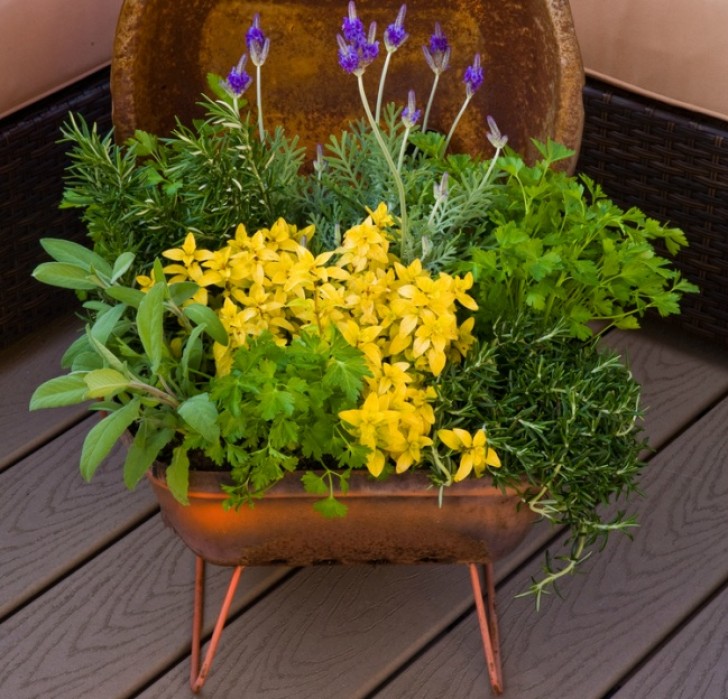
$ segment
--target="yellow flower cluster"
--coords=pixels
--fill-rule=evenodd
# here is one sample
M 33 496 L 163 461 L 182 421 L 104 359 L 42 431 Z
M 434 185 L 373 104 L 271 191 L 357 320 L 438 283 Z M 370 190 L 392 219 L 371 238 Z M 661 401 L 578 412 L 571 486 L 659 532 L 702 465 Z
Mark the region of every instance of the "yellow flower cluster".
M 251 236 L 242 224 L 224 247 L 216 251 L 198 249 L 193 235 L 189 233 L 182 247 L 162 253 L 174 263 L 163 268 L 172 281 L 194 280 L 201 288 L 193 300 L 215 309 L 231 340 L 226 348 L 216 343 L 213 349 L 219 375 L 229 372 L 234 349 L 245 344 L 247 338 L 267 330 L 283 345 L 305 328 L 315 326 L 321 331 L 333 323 L 349 344 L 362 350 L 371 373 L 360 408 L 341 412 L 340 417 L 360 443 L 369 448 L 368 470 L 377 477 L 390 458 L 400 474 L 421 460 L 421 450 L 433 443 L 429 435 L 436 418 L 431 404 L 436 395 L 426 376 L 439 376 L 447 360 L 458 361 L 472 344 L 473 317 L 458 325 L 455 303 L 476 311 L 477 305 L 467 292 L 472 285 L 472 275 L 460 278 L 442 274 L 433 279 L 417 259 L 406 267 L 389 250 L 387 230 L 394 223 L 383 203 L 364 220 L 347 231 L 339 249 L 314 256 L 304 243 L 313 235 L 313 226 L 300 230 L 280 219 L 269 229 L 260 230 Z M 468 458 L 478 470 L 485 458 Z

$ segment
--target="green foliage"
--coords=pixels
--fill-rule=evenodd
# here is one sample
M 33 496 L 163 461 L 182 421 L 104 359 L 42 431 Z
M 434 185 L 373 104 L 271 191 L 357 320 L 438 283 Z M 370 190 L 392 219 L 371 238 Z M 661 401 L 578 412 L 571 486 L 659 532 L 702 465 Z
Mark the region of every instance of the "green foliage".
M 62 135 L 71 148 L 62 207 L 81 209 L 94 249 L 50 238 L 41 242 L 51 259 L 34 270 L 37 280 L 80 293 L 89 325 L 62 357 L 68 374 L 43 383 L 32 395 L 32 410 L 91 401 L 106 415 L 87 435 L 81 458 L 82 476 L 90 478 L 125 430 L 134 434 L 122 471 L 126 485 L 133 488 L 156 459 L 168 461 L 167 482 L 176 499 L 186 503 L 190 468 L 231 468 L 228 507 L 253 502 L 285 474 L 300 468 L 305 490 L 320 497 L 314 508 L 327 517 L 344 516 L 346 508 L 334 495 L 346 491 L 351 469 L 365 467 L 369 451 L 341 429 L 340 411 L 359 408 L 367 370 L 362 351 L 350 346 L 337 331 L 310 329 L 283 347 L 265 332 L 234 351 L 230 373 L 219 375 L 214 353 L 229 340 L 215 307 L 195 302 L 196 282 L 166 282 L 159 256 L 194 232 L 198 245 L 217 249 L 242 223 L 250 230 L 270 227 L 280 216 L 299 227 L 314 223 L 313 252 L 335 249 L 343 232 L 384 201 L 393 215 L 392 243 L 404 264 L 419 258 L 429 271 L 473 275 L 471 294 L 476 300 L 475 344 L 462 363 L 448 363 L 436 382 L 435 428 L 484 429 L 503 466 L 489 472 L 498 484 L 529 484 L 523 499 L 532 510 L 572 531 L 567 550 L 533 587 L 538 599 L 547 586 L 573 570 L 612 530 L 627 530 L 634 521 L 623 513 L 606 522 L 600 509 L 636 489 L 642 443 L 639 429 L 638 386 L 620 360 L 596 346 L 589 323 L 599 320 L 603 327 L 634 328 L 648 308 L 666 316 L 678 312 L 682 295 L 696 291 L 658 250 L 674 255 L 687 243 L 683 232 L 657 223 L 636 209 L 620 210 L 589 177 L 572 177 L 552 166 L 572 154 L 556 143 L 536 144 L 542 159 L 531 166 L 511 150 L 488 160 L 464 154 L 446 155 L 443 135 L 405 130 L 398 107 L 386 107 L 377 134 L 366 121 L 353 122 L 345 132 L 332 136 L 311 174 L 301 173 L 302 153 L 279 129 L 263 137 L 222 91 L 217 101 L 206 100 L 207 117 L 189 127 L 181 125 L 166 139 L 139 131 L 122 147 L 71 115 Z M 436 443 L 421 452 L 435 485 L 453 481 L 432 431 Z M 131 280 L 142 270 L 153 282 L 142 292 Z
M 595 339 L 580 341 L 571 336 L 565 320 L 545 330 L 540 319 L 531 314 L 494 325 L 492 339 L 474 348 L 461 365 L 446 369 L 439 382 L 436 415 L 447 415 L 451 423 L 469 429 L 485 426 L 489 443 L 497 450 L 503 466 L 491 474 L 497 483 L 518 485 L 524 477 L 531 488 L 525 500 L 533 510 L 557 524 L 569 526 L 572 536 L 565 564 L 570 570 L 585 558 L 584 549 L 599 543 L 613 530 L 625 530 L 633 525 L 633 520 L 620 513 L 613 522 L 604 523 L 600 508 L 635 490 L 642 463 L 639 456 L 644 444 L 640 436 L 639 386 L 617 355 L 597 346 Z M 547 585 L 560 577 L 561 571 L 550 570 L 534 590 L 539 596 Z
M 625 212 L 608 199 L 597 185 L 586 176 L 574 177 L 553 169 L 551 165 L 570 153 L 555 143 L 538 144 L 544 158 L 530 168 L 514 152 L 502 157 L 497 166 L 504 176 L 492 206 L 487 214 L 489 225 L 470 240 L 470 248 L 455 266 L 458 271 L 471 271 L 476 281 L 475 297 L 479 304 L 478 325 L 488 327 L 499 317 L 513 317 L 530 310 L 541 316 L 546 325 L 565 319 L 573 336 L 587 338 L 592 334 L 587 323 L 601 320 L 604 329 L 613 326 L 624 329 L 640 327 L 638 319 L 651 307 L 663 316 L 678 313 L 681 294 L 697 292 L 697 287 L 684 279 L 667 259 L 657 254 L 652 241 L 661 241 L 672 255 L 687 243 L 684 234 L 677 229 L 662 226 L 634 208 Z
M 206 100 L 209 117 L 190 128 L 180 125 L 168 139 L 139 131 L 123 146 L 114 145 L 111 133 L 103 138 L 80 117 L 71 115 L 63 130 L 63 141 L 71 144 L 62 208 L 80 208 L 96 252 L 107 260 L 120 259 L 122 268 L 131 253 L 136 255 L 139 266 L 147 266 L 164 250 L 179 245 L 188 231 L 195 231 L 201 240 L 218 241 L 231 234 L 240 222 L 255 228 L 266 226 L 278 217 L 297 218 L 291 194 L 298 189 L 302 151 L 278 129 L 263 142 L 258 139 L 255 125 L 240 117 L 229 102 Z
M 321 470 L 307 473 L 302 482 L 309 493 L 329 495 L 315 509 L 333 517 L 343 512 L 341 504 L 333 501 L 333 479 L 335 474 L 339 483 L 345 482 L 351 469 L 363 466 L 364 460 L 358 451 L 349 447 L 350 438 L 342 431 L 338 415 L 340 411 L 355 407 L 368 372 L 362 352 L 348 345 L 335 329 L 323 336 L 311 330 L 283 346 L 278 345 L 270 334 L 265 333 L 235 351 L 232 371 L 228 375 L 217 378 L 211 383 L 211 397 L 220 406 L 221 448 L 205 450 L 208 457 L 231 464 L 234 486 L 229 488 L 230 504 L 237 505 L 261 496 L 265 489 L 280 479 L 285 471 L 291 471 L 304 465 Z

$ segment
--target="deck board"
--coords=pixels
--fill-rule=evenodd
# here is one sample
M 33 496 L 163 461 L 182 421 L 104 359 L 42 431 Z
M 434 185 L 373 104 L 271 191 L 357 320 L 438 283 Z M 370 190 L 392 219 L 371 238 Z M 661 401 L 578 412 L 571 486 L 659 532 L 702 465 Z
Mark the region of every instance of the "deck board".
M 0 432 L 3 442 L 0 452 L 0 471 L 51 439 L 80 420 L 86 412 L 84 407 L 77 406 L 29 413 L 28 406 L 33 390 L 42 382 L 61 374 L 60 360 L 65 350 L 79 334 L 79 322 L 70 315 L 50 322 L 45 328 L 31 335 L 22 342 L 3 349 L 0 353 Z
M 669 697 L 673 699 L 719 698 L 728 697 L 728 630 L 726 622 L 728 618 L 728 587 L 724 587 L 719 594 L 685 625 L 679 628 L 673 637 L 663 646 L 613 695 L 613 699 L 643 699 L 647 697 Z
M 3 659 L 3 671 L 0 675 L 0 696 L 16 699 L 43 697 L 63 699 L 122 697 L 131 695 L 188 652 L 192 599 L 194 559 L 171 531 L 162 526 L 157 516 L 137 528 L 5 621 L 0 636 L 0 655 Z M 249 570 L 245 585 L 236 598 L 236 609 L 244 608 L 288 572 L 281 568 L 258 568 Z M 221 599 L 228 577 L 225 570 L 217 569 L 209 576 L 208 593 L 211 599 Z M 208 618 L 207 631 L 212 626 Z
M 0 619 L 117 538 L 150 516 L 158 509 L 155 498 L 147 488 L 140 488 L 134 493 L 128 493 L 119 478 L 119 469 L 124 457 L 118 447 L 97 473 L 92 484 L 82 483 L 78 471 L 78 456 L 81 443 L 94 418 L 90 418 L 6 471 L 0 473 L 0 520 L 4 532 L 0 544 L 0 570 L 4 571 L 0 590 Z

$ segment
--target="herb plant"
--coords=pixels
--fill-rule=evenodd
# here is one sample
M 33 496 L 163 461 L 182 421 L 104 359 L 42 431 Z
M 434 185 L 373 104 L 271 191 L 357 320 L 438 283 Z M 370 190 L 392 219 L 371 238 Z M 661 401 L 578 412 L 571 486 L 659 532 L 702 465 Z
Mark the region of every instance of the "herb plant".
M 338 40 L 339 64 L 356 82 L 365 116 L 320 148 L 309 172 L 294 139 L 265 127 L 260 76 L 271 45 L 257 16 L 248 34 L 248 52 L 256 70 L 256 115 L 249 111 L 243 95 L 252 83 L 245 54 L 225 78 L 209 78 L 217 99 L 206 98 L 207 118 L 162 138 L 141 132 L 121 146 L 71 116 L 63 135 L 72 147 L 63 206 L 81 208 L 94 250 L 67 241 L 43 240 L 51 260 L 34 271 L 39 281 L 78 291 L 85 299 L 86 331 L 63 357 L 68 373 L 38 387 L 30 407 L 51 407 L 89 400 L 107 415 L 89 432 L 81 457 L 81 473 L 89 479 L 115 442 L 128 430 L 134 435 L 124 466 L 124 482 L 133 487 L 156 460 L 167 461 L 166 479 L 176 497 L 185 502 L 190 468 L 213 467 L 231 470 L 228 506 L 253 502 L 288 472 L 298 471 L 307 490 L 321 496 L 315 508 L 328 517 L 346 514 L 337 498 L 353 469 L 366 469 L 375 480 L 423 468 L 440 491 L 466 478 L 488 476 L 498 485 L 518 485 L 526 507 L 571 531 L 568 551 L 531 590 L 537 594 L 577 566 L 610 531 L 630 529 L 634 521 L 625 513 L 605 522 L 600 508 L 635 490 L 640 469 L 639 388 L 627 368 L 592 336 L 592 323 L 633 329 L 650 307 L 664 316 L 678 312 L 681 295 L 695 290 L 652 245 L 659 242 L 671 256 L 687 243 L 682 232 L 650 220 L 637 210 L 622 211 L 588 178 L 570 176 L 551 167 L 571 153 L 556 143 L 537 144 L 543 158 L 530 165 L 514 152 L 492 118 L 484 126 L 492 157 L 450 153 L 451 134 L 484 78 L 479 55 L 463 73 L 463 105 L 447 135 L 425 129 L 438 84 L 450 65 L 450 46 L 438 24 L 423 52 L 434 77 L 423 121 L 412 92 L 405 105 L 382 104 L 383 85 L 397 50 L 407 38 L 403 9 L 384 33 L 385 58 L 376 99 L 369 100 L 362 77 L 380 53 L 374 26 L 366 30 L 352 1 Z

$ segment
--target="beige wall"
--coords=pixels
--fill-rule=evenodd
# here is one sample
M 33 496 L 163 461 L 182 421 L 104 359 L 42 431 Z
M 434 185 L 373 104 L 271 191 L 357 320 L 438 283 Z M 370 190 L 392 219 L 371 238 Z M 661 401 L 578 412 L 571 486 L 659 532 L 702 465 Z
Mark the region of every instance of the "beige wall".
M 728 119 L 728 0 L 571 0 L 572 11 L 586 70 L 590 74 L 681 106 Z
M 111 56 L 115 26 L 122 0 L 0 0 L 0 118 L 108 64 Z

